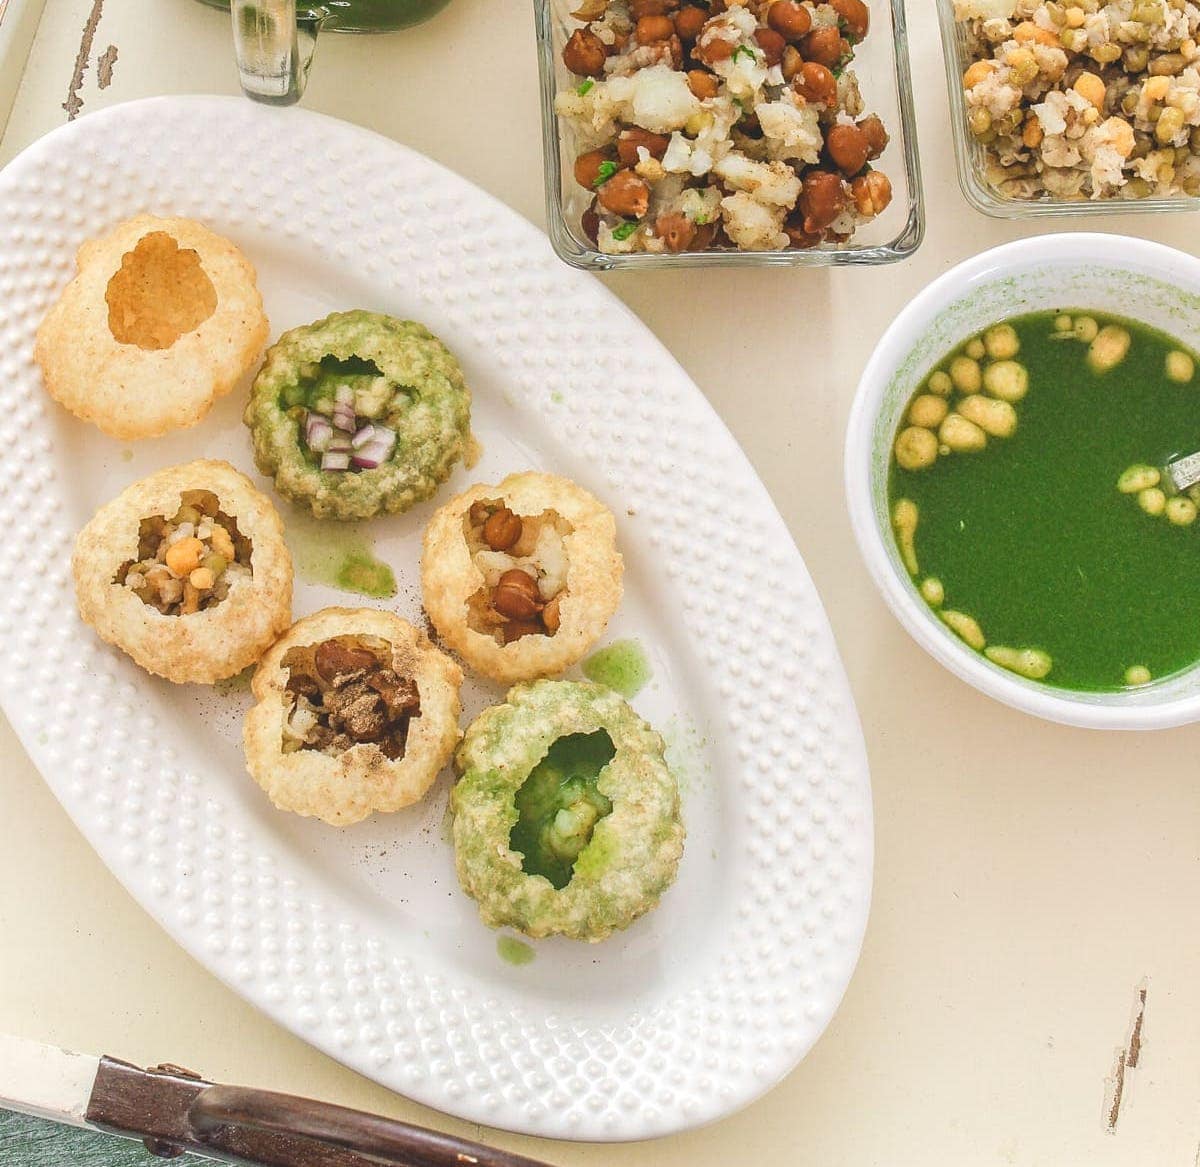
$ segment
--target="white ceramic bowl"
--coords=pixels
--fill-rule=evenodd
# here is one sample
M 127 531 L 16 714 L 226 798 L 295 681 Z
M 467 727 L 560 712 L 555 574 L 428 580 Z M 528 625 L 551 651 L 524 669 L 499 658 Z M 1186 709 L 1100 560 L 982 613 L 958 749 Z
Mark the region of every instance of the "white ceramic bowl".
M 991 324 L 1013 315 L 1062 307 L 1123 315 L 1161 329 L 1194 347 L 1200 339 L 1200 259 L 1157 243 L 1117 235 L 1074 233 L 1029 238 L 993 249 L 962 263 L 930 284 L 900 313 L 879 342 L 862 375 L 850 417 L 845 450 L 846 489 L 852 526 L 869 570 L 888 605 L 915 640 L 950 671 L 988 695 L 1037 716 L 1075 726 L 1114 729 L 1164 728 L 1200 720 L 1200 663 L 1185 672 L 1143 688 L 1104 694 L 1074 692 L 1022 678 L 997 666 L 959 640 L 925 604 L 901 562 L 891 533 L 886 488 L 890 450 L 905 405 L 917 386 L 947 352 Z

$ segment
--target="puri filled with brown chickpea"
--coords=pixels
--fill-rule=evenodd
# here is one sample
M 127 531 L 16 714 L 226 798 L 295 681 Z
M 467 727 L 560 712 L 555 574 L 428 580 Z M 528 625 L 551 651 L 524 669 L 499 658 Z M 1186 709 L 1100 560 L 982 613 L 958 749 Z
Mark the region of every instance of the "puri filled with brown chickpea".
M 869 32 L 870 12 L 863 0 L 711 0 L 703 6 L 683 0 L 586 0 L 573 15 L 585 23 L 570 34 L 561 58 L 577 82 L 557 95 L 555 106 L 573 141 L 575 182 L 593 197 L 581 220 L 582 233 L 603 253 L 802 249 L 844 243 L 889 207 L 894 194 L 887 174 L 872 167 L 889 145 L 882 119 L 866 110 L 853 64 L 856 47 Z

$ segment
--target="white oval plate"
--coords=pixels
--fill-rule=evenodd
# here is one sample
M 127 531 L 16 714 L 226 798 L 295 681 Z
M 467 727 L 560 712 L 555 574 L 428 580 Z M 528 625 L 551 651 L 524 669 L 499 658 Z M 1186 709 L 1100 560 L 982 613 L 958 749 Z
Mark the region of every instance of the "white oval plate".
M 310 112 L 264 108 L 234 97 L 142 100 L 91 115 L 45 136 L 0 173 L 0 406 L 13 434 L 0 484 L 0 521 L 10 553 L 0 558 L 0 689 L 4 708 L 49 784 L 108 866 L 181 945 L 271 1017 L 353 1068 L 416 1100 L 481 1123 L 552 1137 L 612 1140 L 657 1136 L 713 1120 L 754 1099 L 795 1066 L 827 1024 L 850 978 L 866 924 L 872 864 L 871 801 L 861 731 L 827 621 L 796 547 L 749 463 L 696 387 L 646 329 L 593 278 L 562 266 L 539 231 L 469 183 L 389 140 Z M 658 909 L 603 945 L 542 941 L 530 966 L 510 967 L 457 884 L 443 826 L 448 777 L 417 808 L 340 830 L 274 810 L 243 769 L 239 725 L 249 697 L 150 678 L 77 621 L 68 567 L 71 538 L 99 503 L 152 470 L 197 456 L 223 457 L 254 473 L 237 391 L 196 428 L 128 448 L 67 415 L 46 397 L 31 355 L 36 324 L 72 273 L 76 245 L 140 210 L 197 217 L 237 242 L 256 265 L 274 333 L 342 308 L 367 307 L 426 322 L 459 356 L 473 391 L 482 462 L 456 474 L 440 496 L 530 465 L 569 474 L 613 507 L 626 560 L 626 597 L 607 638 L 637 637 L 651 660 L 655 678 L 633 704 L 666 735 L 683 790 L 688 840 L 678 880 Z M 378 552 L 395 567 L 401 590 L 390 606 L 419 621 L 418 547 L 430 504 L 371 525 Z M 356 598 L 297 580 L 296 615 Z M 467 716 L 501 697 L 501 689 L 472 681 L 464 690 Z

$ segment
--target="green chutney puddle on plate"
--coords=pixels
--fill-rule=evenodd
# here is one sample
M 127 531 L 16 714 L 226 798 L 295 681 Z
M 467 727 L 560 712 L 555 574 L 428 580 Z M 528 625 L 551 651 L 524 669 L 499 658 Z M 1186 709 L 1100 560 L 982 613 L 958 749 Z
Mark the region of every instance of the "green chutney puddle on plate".
M 588 657 L 582 664 L 582 672 L 590 680 L 614 690 L 630 700 L 642 689 L 652 676 L 650 665 L 639 642 L 631 638 L 616 641 Z
M 1135 496 L 1118 492 L 1117 480 L 1129 466 L 1140 463 L 1161 467 L 1174 456 L 1200 449 L 1200 376 L 1182 384 L 1166 377 L 1167 353 L 1191 350 L 1166 335 L 1132 321 L 1064 308 L 1061 312 L 1123 327 L 1133 338 L 1127 357 L 1104 374 L 1091 371 L 1087 343 L 1079 339 L 1054 339 L 1056 311 L 1009 319 L 1021 342 L 1016 359 L 1029 370 L 1028 395 L 1014 404 L 1019 422 L 1011 438 L 991 438 L 982 452 L 941 455 L 930 469 L 909 472 L 890 462 L 889 506 L 903 498 L 916 502 L 919 512 L 914 544 L 919 567 L 916 583 L 933 576 L 945 586 L 943 609 L 964 612 L 978 621 L 989 645 L 1043 650 L 1053 661 L 1045 683 L 1075 691 L 1116 691 L 1125 687 L 1126 669 L 1144 665 L 1155 680 L 1167 677 L 1200 661 L 1200 524 L 1183 527 L 1144 512 Z M 938 364 L 945 371 L 964 345 Z
M 524 942 L 508 936 L 499 936 L 496 945 L 498 955 L 507 963 L 514 966 L 523 966 L 532 963 L 536 954 L 532 946 Z
M 254 674 L 256 670 L 257 665 L 252 665 L 229 677 L 214 682 L 212 686 L 214 692 L 221 696 L 227 696 L 241 692 L 249 692 Z
M 605 729 L 589 733 L 569 734 L 554 741 L 544 757 L 532 770 L 513 798 L 519 816 L 510 833 L 510 848 L 523 855 L 522 869 L 528 874 L 541 874 L 558 889 L 565 887 L 574 873 L 576 861 L 590 844 L 596 823 L 612 811 L 612 802 L 596 788 L 600 773 L 616 754 L 615 746 Z
M 391 598 L 397 591 L 395 576 L 390 566 L 375 556 L 372 543 L 356 524 L 319 521 L 293 508 L 286 514 L 285 537 L 293 556 L 297 573 L 308 582 L 322 584 L 342 590 L 378 599 Z

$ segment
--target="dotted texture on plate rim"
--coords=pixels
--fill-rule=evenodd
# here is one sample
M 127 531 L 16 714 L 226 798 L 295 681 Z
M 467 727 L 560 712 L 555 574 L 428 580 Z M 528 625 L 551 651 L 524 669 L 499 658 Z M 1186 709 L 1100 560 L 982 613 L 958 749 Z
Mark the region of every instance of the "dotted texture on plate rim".
M 94 113 L 39 141 L 0 174 L 0 408 L 29 439 L 10 447 L 0 488 L 0 520 L 15 545 L 39 548 L 39 573 L 23 571 L 19 556 L 0 560 L 0 694 L 6 711 L 52 788 L 108 865 L 181 944 L 268 1014 L 352 1067 L 419 1101 L 482 1123 L 549 1136 L 597 1139 L 650 1137 L 714 1119 L 757 1096 L 789 1070 L 825 1027 L 848 982 L 864 931 L 873 856 L 866 758 L 844 675 L 818 598 L 785 528 L 732 438 L 663 348 L 590 277 L 562 266 L 539 231 L 462 180 L 395 144 L 309 112 L 265 110 L 239 98 L 158 98 Z M 266 231 L 328 263 L 349 265 L 384 287 L 420 276 L 416 294 L 462 332 L 492 337 L 507 389 L 519 409 L 546 413 L 569 391 L 571 408 L 555 415 L 567 445 L 587 450 L 595 487 L 620 506 L 634 508 L 651 537 L 691 651 L 732 767 L 720 776 L 736 821 L 726 823 L 736 924 L 718 940 L 687 992 L 614 1025 L 589 1021 L 585 1002 L 568 1012 L 532 997 L 502 997 L 471 979 L 424 966 L 396 937 L 341 909 L 337 897 L 263 829 L 208 790 L 139 696 L 140 672 L 78 623 L 68 570 L 75 523 L 64 514 L 64 468 L 52 458 L 47 399 L 31 354 L 36 325 L 71 273 L 77 244 L 141 210 L 200 218 L 219 232 Z M 63 692 L 76 708 L 68 735 L 55 711 Z

